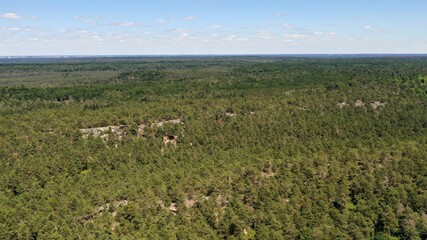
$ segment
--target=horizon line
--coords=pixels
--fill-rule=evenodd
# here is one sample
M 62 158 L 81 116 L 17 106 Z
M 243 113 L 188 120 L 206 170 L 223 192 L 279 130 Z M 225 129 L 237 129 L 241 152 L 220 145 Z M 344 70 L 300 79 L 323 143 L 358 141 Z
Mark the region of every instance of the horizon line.
M 105 58 L 114 57 L 194 57 L 201 56 L 199 57 L 208 56 L 266 56 L 324 56 L 350 56 L 348 55 L 357 56 L 427 56 L 427 53 L 291 53 L 269 54 L 270 53 L 262 54 L 253 54 L 249 53 L 241 54 L 223 53 L 225 54 L 57 54 L 59 55 L 44 54 L 36 55 L 38 54 L 24 55 L 0 55 L 0 59 L 25 58 L 76 58 L 83 57 L 81 58 L 92 57 L 107 57 Z

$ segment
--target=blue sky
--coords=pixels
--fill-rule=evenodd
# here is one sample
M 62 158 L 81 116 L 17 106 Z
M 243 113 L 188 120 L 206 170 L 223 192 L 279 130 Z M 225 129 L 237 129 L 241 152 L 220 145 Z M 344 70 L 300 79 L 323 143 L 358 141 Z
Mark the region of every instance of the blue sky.
M 0 55 L 96 55 L 193 54 L 313 54 L 352 53 L 427 53 L 427 0 L 264 0 L 260 1 L 238 0 L 159 0 L 153 1 L 135 0 L 0 0 Z

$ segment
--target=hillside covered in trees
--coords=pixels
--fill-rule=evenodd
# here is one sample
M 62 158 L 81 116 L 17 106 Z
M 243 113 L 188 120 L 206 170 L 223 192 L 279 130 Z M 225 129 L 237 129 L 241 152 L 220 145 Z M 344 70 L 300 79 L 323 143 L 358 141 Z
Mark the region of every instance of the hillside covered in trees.
M 271 57 L 100 58 L 56 60 L 0 61 L 0 239 L 427 239 L 427 57 L 320 58 L 312 57 Z

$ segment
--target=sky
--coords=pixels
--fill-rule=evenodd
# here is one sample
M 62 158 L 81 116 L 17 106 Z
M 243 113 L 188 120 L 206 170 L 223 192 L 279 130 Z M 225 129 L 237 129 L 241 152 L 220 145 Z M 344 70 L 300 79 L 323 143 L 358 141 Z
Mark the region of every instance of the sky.
M 195 54 L 346 54 L 369 53 L 427 53 L 427 0 L 154 0 L 0 0 L 0 56 L 45 55 L 166 55 Z

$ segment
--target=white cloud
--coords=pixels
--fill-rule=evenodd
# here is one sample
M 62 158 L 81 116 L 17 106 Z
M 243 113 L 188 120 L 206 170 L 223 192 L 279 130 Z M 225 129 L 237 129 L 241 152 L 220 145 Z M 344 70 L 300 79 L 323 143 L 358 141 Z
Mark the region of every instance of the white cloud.
M 283 26 L 286 30 L 291 30 L 297 28 L 295 26 L 288 23 L 284 23 Z
M 278 35 L 274 32 L 264 31 L 258 31 L 257 33 L 256 31 L 256 36 L 262 39 L 268 40 L 273 38 L 277 36 Z
M 192 16 L 186 16 L 188 17 L 184 17 L 183 20 L 187 21 L 191 21 L 196 19 L 198 17 Z
M 135 22 L 118 22 L 116 23 L 112 23 L 109 25 L 115 26 L 130 27 L 139 25 L 141 25 Z
M 222 25 L 212 25 L 208 26 L 208 28 L 213 29 L 217 29 L 224 28 L 224 26 Z
M 222 40 L 227 41 L 235 41 L 244 42 L 250 40 L 247 38 L 238 37 L 235 35 L 230 35 L 230 36 L 222 38 Z
M 192 21 L 197 19 L 197 17 L 195 16 L 186 16 L 188 17 L 178 18 L 173 17 L 163 18 L 158 18 L 153 21 L 158 24 L 162 24 L 174 22 L 179 21 Z
M 233 35 L 226 37 L 222 38 L 222 40 L 230 41 L 235 39 L 237 37 L 234 35 Z
M 0 31 L 20 31 L 21 29 L 16 27 L 13 27 L 9 28 L 0 28 Z
M 159 18 L 160 19 L 156 19 L 155 22 L 160 24 L 168 22 L 167 21 L 167 20 Z
M 97 35 L 93 35 L 95 36 L 92 36 L 93 40 L 101 42 L 105 40 L 104 39 Z
M 364 25 L 364 29 L 367 31 L 381 33 L 385 33 L 386 31 L 382 29 L 369 25 L 366 25 L 365 27 Z
M 90 18 L 77 15 L 77 16 L 74 17 L 75 19 L 83 21 L 84 23 L 91 24 L 97 24 L 99 19 L 98 17 L 94 18 Z
M 289 35 L 285 35 L 285 37 L 290 38 L 295 38 L 293 39 L 300 38 L 305 38 L 306 36 L 307 35 L 299 34 L 287 34 Z
M 186 29 L 181 28 L 178 28 L 174 29 L 168 29 L 163 32 L 167 34 L 172 34 L 176 36 L 176 35 L 183 36 L 187 36 L 189 35 L 189 31 Z
M 166 32 L 177 33 L 185 32 L 188 30 L 181 28 L 176 28 L 174 29 L 167 29 Z
M 236 41 L 247 41 L 250 39 L 246 38 L 236 38 Z
M 291 54 L 314 53 L 357 53 L 376 52 L 396 49 L 413 53 L 419 53 L 427 50 L 427 41 L 401 43 L 385 42 L 365 40 L 355 37 L 353 43 L 347 38 L 329 37 L 329 31 L 324 31 L 323 36 L 327 37 L 327 41 L 318 36 L 312 41 L 306 41 L 315 35 L 311 32 L 294 32 L 288 34 L 305 34 L 306 38 L 301 39 L 297 38 L 275 38 L 268 40 L 253 39 L 247 35 L 243 36 L 237 33 L 224 35 L 220 34 L 220 37 L 213 37 L 211 33 L 202 32 L 191 32 L 189 36 L 183 36 L 179 32 L 175 37 L 167 36 L 157 36 L 155 32 L 152 36 L 146 36 L 139 32 L 127 35 L 122 33 L 113 35 L 103 32 L 92 32 L 87 35 L 78 34 L 76 38 L 70 38 L 56 30 L 55 35 L 49 34 L 45 36 L 31 35 L 24 35 L 20 42 L 26 44 L 16 44 L 16 40 L 11 33 L 10 38 L 0 39 L 0 55 L 39 55 L 43 54 L 58 55 L 70 55 L 74 54 L 91 55 L 98 55 L 102 54 L 111 55 L 144 54 L 254 54 L 287 53 Z M 37 40 L 29 38 L 39 38 Z M 258 44 L 260 40 L 262 44 Z
M 1 18 L 10 19 L 21 19 L 21 16 L 20 16 L 15 13 L 5 13 L 1 15 Z
M 33 54 L 74 54 L 78 53 L 87 54 L 127 54 L 131 53 L 146 54 L 187 54 L 196 53 L 200 54 L 243 53 L 336 53 L 347 52 L 396 51 L 419 52 L 427 50 L 427 43 L 425 39 L 418 42 L 409 42 L 402 48 L 391 40 L 380 41 L 373 38 L 380 33 L 375 33 L 376 26 L 368 22 L 359 25 L 359 32 L 355 28 L 353 34 L 347 34 L 332 28 L 321 28 L 303 29 L 295 22 L 280 21 L 276 24 L 243 27 L 234 29 L 222 22 L 210 22 L 192 27 L 187 27 L 186 22 L 183 15 L 177 17 L 165 15 L 158 19 L 153 18 L 148 22 L 141 22 L 137 19 L 114 19 L 107 21 L 103 18 L 99 18 L 97 25 L 77 24 L 84 28 L 66 29 L 57 29 L 38 27 L 31 28 L 17 25 L 0 26 L 0 35 L 7 36 L 0 38 L 0 45 L 6 46 L 0 48 L 0 55 Z M 89 17 L 76 16 L 73 20 L 78 23 L 90 20 Z M 31 15 L 26 16 L 21 18 L 29 21 Z M 202 17 L 198 16 L 197 21 Z

